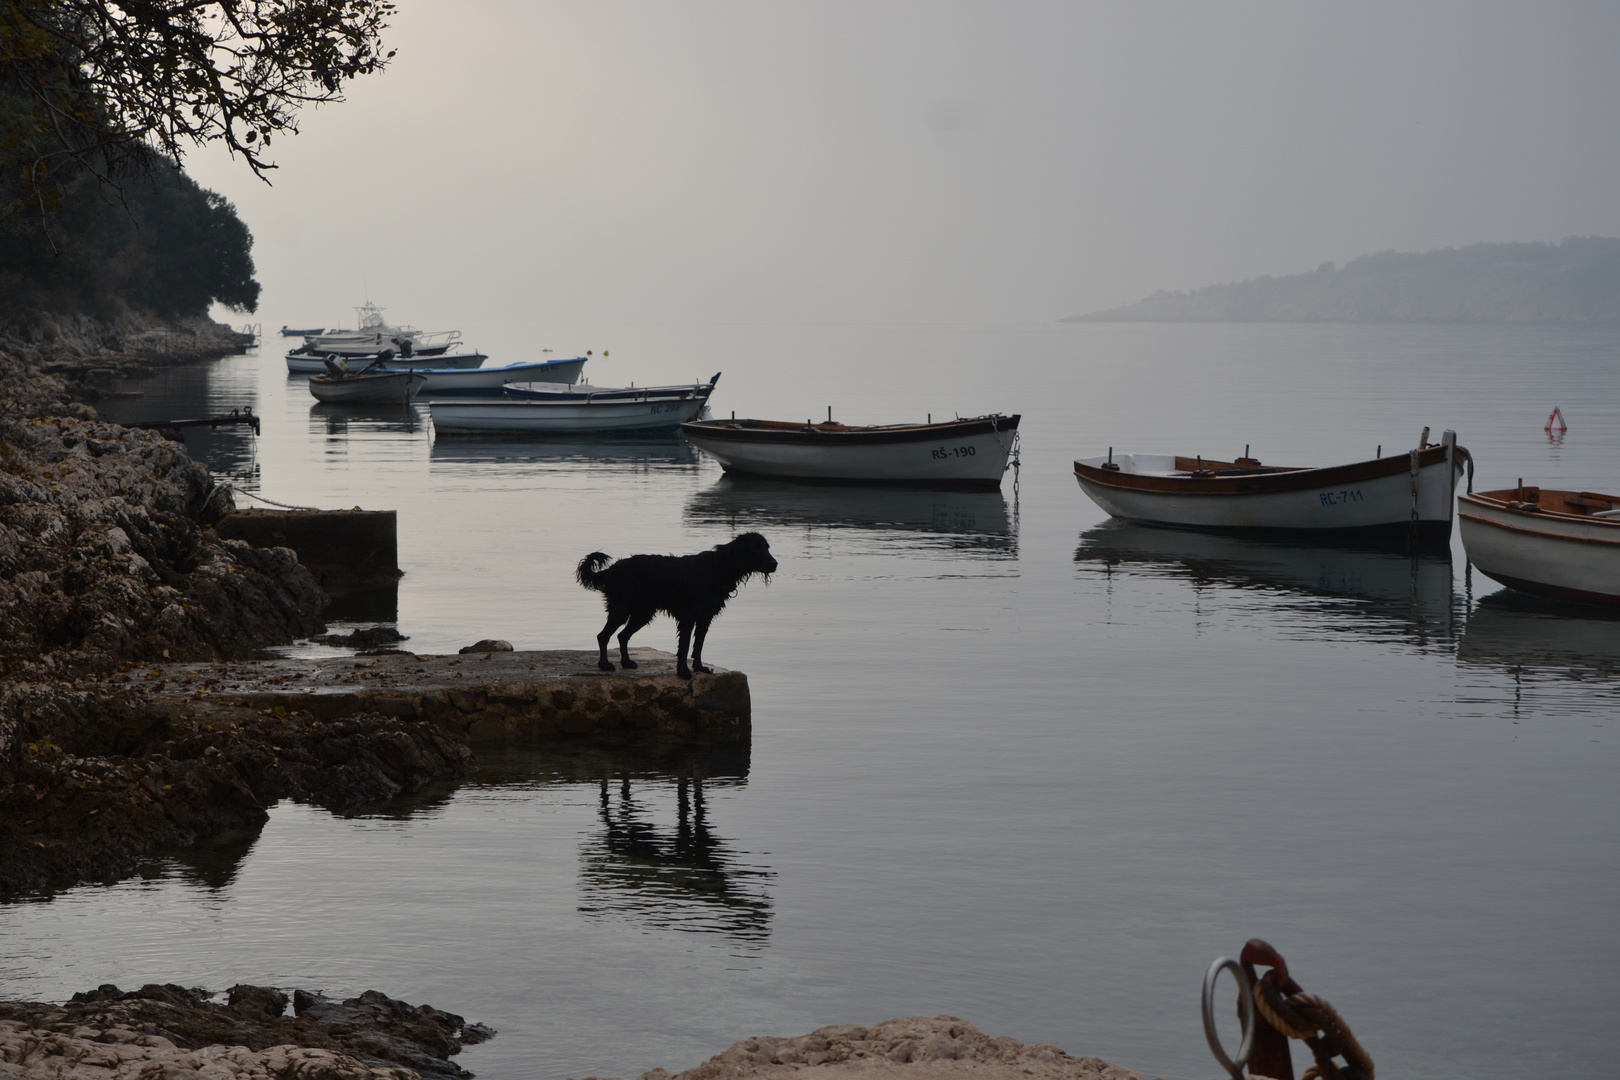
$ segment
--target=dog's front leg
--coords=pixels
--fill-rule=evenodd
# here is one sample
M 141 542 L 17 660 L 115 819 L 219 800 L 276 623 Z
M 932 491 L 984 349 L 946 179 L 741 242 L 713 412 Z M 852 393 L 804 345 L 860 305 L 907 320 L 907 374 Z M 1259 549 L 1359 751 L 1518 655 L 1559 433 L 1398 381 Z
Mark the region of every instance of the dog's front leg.
M 687 655 L 694 625 L 692 620 L 683 620 L 678 623 L 678 638 L 677 675 L 684 679 L 691 679 L 692 671 L 688 666 Z
M 704 643 L 713 615 L 708 615 L 699 619 L 696 625 L 692 653 L 692 668 L 693 672 L 712 673 L 712 669 L 704 666 L 701 661 L 701 656 Z
M 630 656 L 628 650 L 628 642 L 632 635 L 648 624 L 654 616 L 655 612 L 633 613 L 619 637 L 619 642 L 622 668 L 634 669 L 639 666 Z

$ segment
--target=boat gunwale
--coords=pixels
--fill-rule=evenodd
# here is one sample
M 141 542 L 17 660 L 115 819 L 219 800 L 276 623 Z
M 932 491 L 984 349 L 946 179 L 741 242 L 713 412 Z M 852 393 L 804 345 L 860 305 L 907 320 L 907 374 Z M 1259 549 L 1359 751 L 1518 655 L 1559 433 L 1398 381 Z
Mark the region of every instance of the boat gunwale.
M 681 425 L 682 433 L 696 441 L 706 439 L 737 443 L 818 445 L 825 447 L 837 445 L 868 445 L 882 443 L 926 443 L 938 436 L 970 436 L 988 433 L 1012 433 L 1017 431 L 1022 414 L 998 414 L 927 424 L 851 426 L 835 424 L 798 424 L 794 422 L 746 419 L 688 421 Z
M 1501 496 L 1519 493 L 1518 487 L 1484 492 L 1472 492 L 1459 496 L 1459 514 L 1462 515 L 1462 504 L 1469 504 L 1531 520 L 1537 519 L 1595 525 L 1620 530 L 1620 519 L 1599 517 L 1543 508 L 1539 502 L 1533 502 L 1534 509 L 1512 506 L 1510 500 Z M 1586 498 L 1599 494 L 1538 487 L 1530 488 L 1539 494 L 1552 494 L 1560 496 L 1575 495 Z M 1496 519 L 1470 515 L 1473 519 L 1508 526 Z M 1614 540 L 1602 539 L 1603 544 L 1620 542 L 1618 537 Z M 1518 531 L 1534 533 L 1538 530 L 1518 528 Z M 1562 533 L 1543 533 L 1550 536 L 1567 536 Z M 1620 497 L 1614 497 L 1619 504 Z
M 1529 528 L 1510 521 L 1464 512 L 1460 507 L 1457 515 L 1459 519 L 1499 528 L 1505 531 L 1543 538 L 1613 547 L 1620 547 L 1620 535 L 1613 537 L 1579 535 L 1571 533 Z M 1561 515 L 1557 517 L 1563 521 L 1586 522 L 1611 526 L 1620 526 L 1618 522 L 1587 519 L 1572 515 Z M 1553 516 L 1549 514 L 1521 511 L 1505 508 L 1511 513 L 1520 514 L 1528 518 Z
M 1409 473 L 1411 455 L 1407 453 L 1339 465 L 1316 467 L 1277 467 L 1277 471 L 1257 473 L 1244 468 L 1239 475 L 1222 477 L 1219 469 L 1209 476 L 1146 474 L 1109 470 L 1078 460 L 1074 460 L 1074 472 L 1080 481 L 1120 490 L 1156 494 L 1229 496 L 1296 492 L 1340 484 L 1375 480 Z M 1436 444 L 1419 451 L 1419 469 L 1428 468 L 1446 461 L 1446 444 Z M 1231 463 L 1209 461 L 1205 464 L 1223 465 Z

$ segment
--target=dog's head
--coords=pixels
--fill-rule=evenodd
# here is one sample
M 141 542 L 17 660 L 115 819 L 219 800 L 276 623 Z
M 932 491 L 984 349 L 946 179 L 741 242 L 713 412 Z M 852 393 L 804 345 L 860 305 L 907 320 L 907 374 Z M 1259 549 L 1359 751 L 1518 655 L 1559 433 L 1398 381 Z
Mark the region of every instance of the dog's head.
M 771 555 L 768 542 L 764 536 L 756 532 L 748 532 L 740 535 L 728 543 L 717 547 L 724 557 L 745 577 L 756 573 L 767 576 L 775 572 L 778 566 L 777 560 Z

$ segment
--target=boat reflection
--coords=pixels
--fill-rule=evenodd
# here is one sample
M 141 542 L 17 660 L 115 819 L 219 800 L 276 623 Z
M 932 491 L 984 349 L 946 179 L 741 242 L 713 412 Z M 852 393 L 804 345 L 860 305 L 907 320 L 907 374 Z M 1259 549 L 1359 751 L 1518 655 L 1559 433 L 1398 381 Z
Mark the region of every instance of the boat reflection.
M 428 423 L 425 411 L 418 405 L 346 404 L 316 401 L 310 408 L 310 434 L 342 439 L 355 433 L 414 434 L 427 429 Z
M 692 524 L 722 526 L 733 532 L 769 527 L 862 531 L 869 535 L 888 533 L 909 552 L 930 551 L 996 559 L 1017 558 L 1017 514 L 1000 493 L 898 488 L 824 485 L 728 475 L 688 499 L 684 517 Z
M 605 466 L 615 470 L 695 469 L 699 459 L 696 451 L 677 433 L 563 438 L 479 438 L 436 440 L 431 449 L 431 461 L 436 465 L 474 465 Z
M 1411 556 L 1396 552 L 1260 540 L 1149 526 L 1112 519 L 1083 533 L 1074 557 L 1079 566 L 1112 575 L 1117 572 L 1184 579 L 1196 585 L 1276 595 L 1289 601 L 1274 606 L 1316 629 L 1378 637 L 1395 636 L 1425 645 L 1455 639 L 1462 606 L 1454 590 L 1450 555 Z
M 1459 663 L 1491 667 L 1517 676 L 1532 672 L 1578 681 L 1594 690 L 1607 683 L 1607 707 L 1613 708 L 1620 678 L 1620 615 L 1600 608 L 1563 604 L 1504 590 L 1482 598 L 1467 618 L 1458 652 Z

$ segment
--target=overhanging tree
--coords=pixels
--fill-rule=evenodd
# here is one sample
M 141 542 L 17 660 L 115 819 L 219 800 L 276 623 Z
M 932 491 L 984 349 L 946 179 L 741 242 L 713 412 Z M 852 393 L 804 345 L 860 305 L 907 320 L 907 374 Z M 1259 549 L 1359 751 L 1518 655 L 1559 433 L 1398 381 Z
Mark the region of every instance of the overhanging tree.
M 177 164 L 189 147 L 220 141 L 262 178 L 276 165 L 265 156 L 275 135 L 297 132 L 297 111 L 306 104 L 341 100 L 344 81 L 380 70 L 393 54 L 382 50 L 381 37 L 395 6 L 385 0 L 123 0 L 0 0 L 0 150 L 12 179 L 44 210 L 62 178 L 83 167 L 112 182 L 123 170 L 144 165 L 153 149 Z

